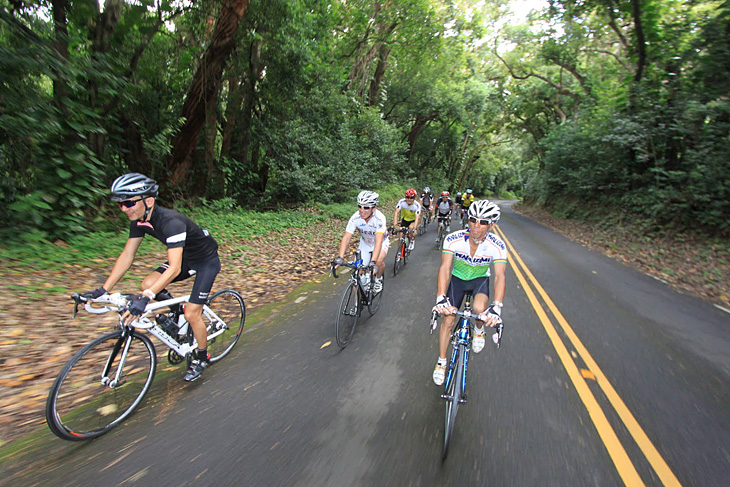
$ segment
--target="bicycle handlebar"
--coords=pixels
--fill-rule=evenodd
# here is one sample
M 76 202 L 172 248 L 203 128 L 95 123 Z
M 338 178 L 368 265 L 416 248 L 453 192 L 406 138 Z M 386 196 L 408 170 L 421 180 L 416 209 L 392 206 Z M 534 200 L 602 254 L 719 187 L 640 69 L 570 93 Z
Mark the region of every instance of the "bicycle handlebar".
M 335 269 L 340 266 L 358 270 L 361 269 L 366 269 L 371 268 L 375 265 L 372 262 L 366 265 L 357 266 L 354 261 L 350 261 L 342 264 L 336 264 L 333 260 L 331 263 L 331 275 L 335 278 L 339 277 Z
M 452 314 L 469 320 L 470 321 L 475 319 L 479 321 L 486 321 L 488 315 L 484 314 L 477 314 L 470 311 L 458 311 L 458 310 L 452 313 Z M 499 319 L 495 324 L 488 326 L 496 329 L 497 338 L 494 344 L 499 348 L 500 348 L 504 324 L 500 316 Z M 438 316 L 442 314 L 445 314 L 433 309 L 430 325 L 430 335 L 436 329 Z

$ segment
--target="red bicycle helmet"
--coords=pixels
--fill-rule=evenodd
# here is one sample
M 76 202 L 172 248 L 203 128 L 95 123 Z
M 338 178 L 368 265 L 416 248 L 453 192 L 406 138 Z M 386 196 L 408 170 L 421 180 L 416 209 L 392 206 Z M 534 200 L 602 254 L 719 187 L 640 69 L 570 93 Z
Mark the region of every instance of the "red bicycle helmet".
M 415 198 L 417 193 L 416 194 L 416 190 L 412 188 L 411 188 L 407 190 L 406 189 L 405 196 L 407 198 Z

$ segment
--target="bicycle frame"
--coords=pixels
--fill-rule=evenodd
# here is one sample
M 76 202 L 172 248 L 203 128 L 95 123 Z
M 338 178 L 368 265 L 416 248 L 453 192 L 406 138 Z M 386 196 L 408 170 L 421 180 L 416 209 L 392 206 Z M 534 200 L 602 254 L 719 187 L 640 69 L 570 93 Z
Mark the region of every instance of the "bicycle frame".
M 190 295 L 183 296 L 148 304 L 144 313 L 130 324 L 121 323 L 121 313 L 126 308 L 127 296 L 116 293 L 103 298 L 91 299 L 85 302 L 84 306 L 87 311 L 94 314 L 99 314 L 114 311 L 120 312 L 120 321 L 119 326 L 124 330 L 120 339 L 126 340 L 125 349 L 121 358 L 118 375 L 125 363 L 131 336 L 135 329 L 143 329 L 160 340 L 165 345 L 181 357 L 185 357 L 197 347 L 197 342 L 194 337 L 186 342 L 180 343 L 163 329 L 156 321 L 153 316 L 160 309 L 183 303 L 189 300 Z M 222 321 L 208 306 L 203 304 L 203 313 L 211 322 Z M 187 333 L 189 324 L 181 313 L 178 324 L 181 334 Z M 118 352 L 116 345 L 108 360 L 108 364 L 112 362 Z M 208 336 L 210 340 L 227 331 L 223 328 L 216 333 Z M 104 375 L 108 374 L 108 365 L 106 365 Z M 94 304 L 102 306 L 94 308 Z M 75 317 L 77 306 L 74 312 Z
M 469 318 L 463 317 L 459 319 L 459 324 L 452 333 L 451 344 L 452 342 L 452 355 L 449 364 L 449 369 L 444 384 L 444 393 L 441 397 L 445 399 L 454 399 L 447 394 L 455 372 L 455 366 L 460 346 L 464 346 L 463 371 L 461 378 L 461 384 L 457 384 L 460 390 L 460 403 L 465 403 L 467 367 L 472 337 L 470 322 Z

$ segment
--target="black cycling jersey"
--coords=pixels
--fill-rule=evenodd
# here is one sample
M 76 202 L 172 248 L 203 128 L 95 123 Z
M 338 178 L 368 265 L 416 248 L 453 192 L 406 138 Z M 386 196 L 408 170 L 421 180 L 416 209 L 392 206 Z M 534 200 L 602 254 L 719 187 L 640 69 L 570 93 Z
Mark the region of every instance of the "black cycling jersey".
M 462 196 L 457 196 L 455 200 L 456 205 L 457 204 L 461 204 L 462 202 Z
M 183 260 L 190 262 L 200 262 L 218 257 L 218 245 L 214 238 L 205 230 L 203 230 L 189 218 L 174 210 L 155 205 L 148 222 L 134 221 L 130 223 L 129 238 L 139 238 L 148 233 L 166 245 L 168 249 L 183 247 Z

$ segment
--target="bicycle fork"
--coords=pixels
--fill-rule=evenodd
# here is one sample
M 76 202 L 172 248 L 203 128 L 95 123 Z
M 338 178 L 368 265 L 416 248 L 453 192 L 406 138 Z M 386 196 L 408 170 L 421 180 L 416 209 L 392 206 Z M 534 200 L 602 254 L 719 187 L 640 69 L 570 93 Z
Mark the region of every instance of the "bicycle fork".
M 117 340 L 108 358 L 103 370 L 100 383 L 113 389 L 123 384 L 122 378 L 122 374 L 133 338 L 133 331 L 123 332 Z M 122 354 L 117 365 L 113 380 L 108 377 L 113 363 L 122 348 L 123 347 Z
M 461 326 L 453 340 L 453 349 L 445 384 L 445 391 L 441 397 L 450 401 L 454 397 L 448 394 L 449 387 L 456 373 L 455 367 L 460 347 L 463 346 L 464 353 L 461 365 L 463 372 L 461 375 L 461 383 L 454 385 L 460 388 L 459 403 L 463 404 L 467 402 L 466 391 L 466 382 L 468 358 L 470 353 L 468 336 L 469 334 L 469 324 Z

